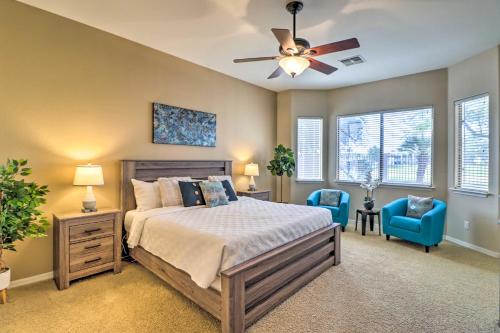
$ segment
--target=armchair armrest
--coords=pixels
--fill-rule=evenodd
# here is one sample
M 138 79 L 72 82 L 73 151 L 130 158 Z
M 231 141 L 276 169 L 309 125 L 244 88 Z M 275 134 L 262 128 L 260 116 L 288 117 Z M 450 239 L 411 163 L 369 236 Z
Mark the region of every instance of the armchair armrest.
M 307 205 L 310 206 L 318 206 L 320 201 L 321 190 L 317 190 L 313 192 L 312 192 L 307 199 Z
M 343 220 L 347 221 L 348 219 L 349 210 L 350 202 L 350 196 L 348 192 L 342 191 L 340 203 L 339 207 L 340 213 L 340 218 L 343 222 Z
M 434 200 L 434 207 L 429 211 L 423 215 L 421 221 L 422 229 L 422 233 L 434 237 L 441 238 L 444 232 L 444 228 L 446 211 L 446 204 L 439 200 Z

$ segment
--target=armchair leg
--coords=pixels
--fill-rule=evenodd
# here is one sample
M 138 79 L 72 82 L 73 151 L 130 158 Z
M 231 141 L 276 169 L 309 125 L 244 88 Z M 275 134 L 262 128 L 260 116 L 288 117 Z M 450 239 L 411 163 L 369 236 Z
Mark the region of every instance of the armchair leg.
M 428 253 L 429 253 L 429 246 L 425 246 L 425 252 Z
M 389 241 L 390 239 L 390 235 L 388 234 L 386 234 L 386 240 Z
M 344 232 L 345 232 L 345 226 L 341 226 L 341 231 Z

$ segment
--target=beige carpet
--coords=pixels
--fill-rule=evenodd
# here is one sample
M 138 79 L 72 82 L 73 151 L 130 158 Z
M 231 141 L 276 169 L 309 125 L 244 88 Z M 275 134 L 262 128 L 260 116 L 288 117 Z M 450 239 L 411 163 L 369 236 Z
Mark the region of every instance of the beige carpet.
M 350 229 L 342 235 L 343 256 L 341 265 L 330 269 L 250 328 L 250 332 L 484 332 L 492 332 L 498 305 L 498 264 L 495 259 L 445 242 L 426 255 L 422 247 L 398 240 L 387 242 L 385 238 L 370 234 L 364 237 Z M 118 275 L 108 273 L 74 283 L 67 291 L 57 291 L 52 281 L 10 290 L 8 305 L 0 305 L 0 332 L 19 332 L 219 332 L 218 322 L 138 265 L 126 264 L 122 273 Z

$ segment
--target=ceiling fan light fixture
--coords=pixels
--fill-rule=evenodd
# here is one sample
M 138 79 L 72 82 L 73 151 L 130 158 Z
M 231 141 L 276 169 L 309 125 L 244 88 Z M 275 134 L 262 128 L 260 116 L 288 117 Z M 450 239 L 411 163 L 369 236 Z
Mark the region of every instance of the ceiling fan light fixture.
M 306 69 L 310 66 L 310 62 L 305 58 L 300 56 L 288 56 L 281 58 L 279 61 L 279 65 L 286 73 L 292 77 L 299 75 Z

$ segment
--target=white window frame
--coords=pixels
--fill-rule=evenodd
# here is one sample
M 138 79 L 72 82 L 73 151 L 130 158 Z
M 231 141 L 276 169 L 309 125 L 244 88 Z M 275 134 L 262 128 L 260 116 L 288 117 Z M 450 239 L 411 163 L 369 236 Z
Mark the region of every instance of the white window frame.
M 491 144 L 492 133 L 491 128 L 491 98 L 489 93 L 484 93 L 472 96 L 454 101 L 453 105 L 454 109 L 453 111 L 454 119 L 454 142 L 453 153 L 454 151 L 453 185 L 450 189 L 458 193 L 474 196 L 482 197 L 486 197 L 490 195 L 491 168 L 492 167 L 491 158 L 492 149 Z M 488 146 L 488 189 L 483 191 L 459 186 L 458 182 L 459 166 L 459 133 L 459 118 L 457 106 L 459 104 L 486 96 L 488 97 Z
M 324 129 L 325 125 L 324 118 L 320 116 L 298 116 L 296 120 L 295 132 L 296 134 L 296 150 L 297 154 L 296 159 L 297 159 L 296 168 L 297 166 L 296 175 L 296 179 L 295 177 L 296 182 L 301 182 L 305 183 L 310 182 L 310 183 L 319 182 L 324 182 L 324 165 L 323 161 L 324 157 Z M 317 119 L 321 121 L 320 145 L 320 179 L 305 179 L 299 178 L 299 170 L 300 166 L 299 159 L 299 134 L 298 127 L 300 119 Z
M 382 114 L 427 109 L 431 109 L 432 119 L 431 152 L 431 161 L 430 165 L 431 169 L 430 174 L 430 185 L 406 183 L 402 183 L 382 182 L 382 173 L 383 171 L 381 166 L 379 166 L 379 170 L 380 186 L 385 187 L 408 188 L 414 188 L 431 190 L 435 189 L 434 182 L 435 160 L 435 114 L 433 105 L 424 105 L 415 107 L 391 109 L 367 112 L 341 115 L 337 115 L 335 132 L 336 140 L 335 175 L 335 182 L 343 184 L 353 184 L 358 185 L 362 183 L 358 181 L 351 181 L 341 180 L 338 178 L 339 172 L 339 143 L 338 136 L 339 122 L 341 118 L 363 116 L 373 114 Z M 380 145 L 381 159 L 383 152 L 383 144 L 382 140 L 383 136 L 381 132 L 380 139 Z M 380 131 L 383 132 L 383 126 L 380 126 Z

